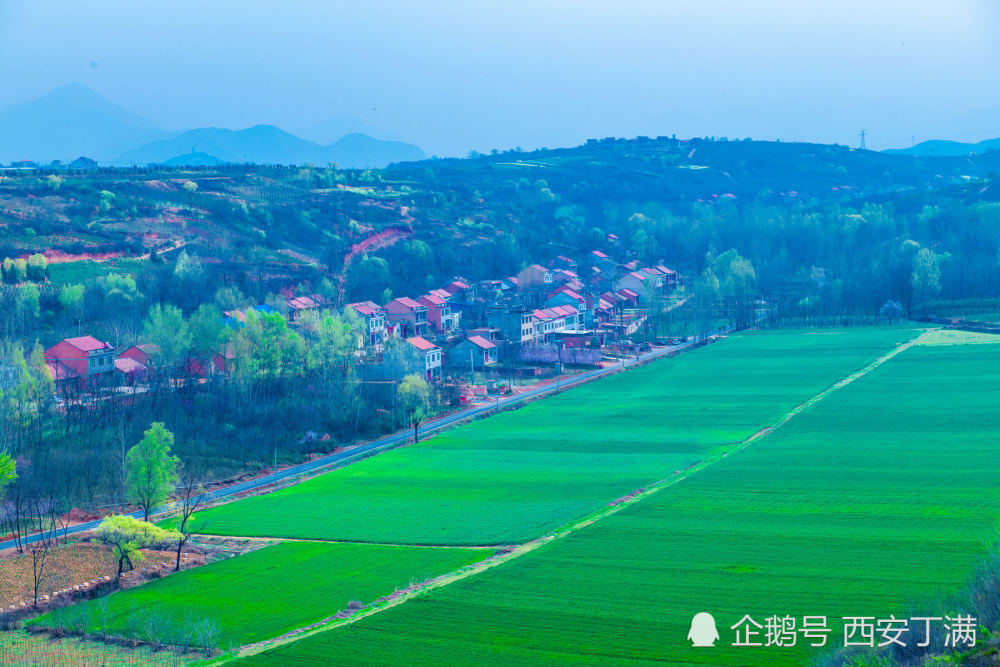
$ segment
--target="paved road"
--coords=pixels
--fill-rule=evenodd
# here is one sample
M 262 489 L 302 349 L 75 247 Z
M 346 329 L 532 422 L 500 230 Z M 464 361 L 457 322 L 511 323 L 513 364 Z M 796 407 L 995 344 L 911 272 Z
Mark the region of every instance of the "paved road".
M 419 431 L 420 436 L 424 436 L 464 420 L 500 409 L 572 386 L 590 379 L 612 373 L 624 367 L 632 366 L 666 354 L 690 348 L 696 344 L 692 341 L 678 345 L 658 348 L 638 356 L 629 357 L 622 363 L 577 374 L 555 383 L 542 386 L 483 405 L 473 407 L 427 422 Z M 411 432 L 407 429 L 346 451 L 332 454 L 280 470 L 275 474 L 239 483 L 202 494 L 202 502 L 213 501 L 263 487 L 286 478 L 329 467 L 339 467 L 406 443 Z M 96 529 L 102 520 L 96 520 L 71 526 L 66 530 L 66 534 L 76 534 Z M 174 503 L 152 509 L 152 514 L 161 514 L 175 509 Z M 22 544 L 30 544 L 42 538 L 36 534 L 21 539 Z M 15 547 L 15 540 L 0 542 L 0 551 Z M 125 515 L 141 519 L 143 512 L 137 511 Z M 727 332 L 721 329 L 707 334 L 710 336 Z

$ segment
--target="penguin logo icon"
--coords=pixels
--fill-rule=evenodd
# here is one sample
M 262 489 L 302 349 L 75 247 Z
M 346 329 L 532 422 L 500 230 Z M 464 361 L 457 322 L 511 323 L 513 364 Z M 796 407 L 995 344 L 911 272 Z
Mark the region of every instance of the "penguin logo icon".
M 709 613 L 705 612 L 701 612 L 694 615 L 687 638 L 691 641 L 694 647 L 713 647 L 715 642 L 720 638 L 716 627 L 714 617 Z

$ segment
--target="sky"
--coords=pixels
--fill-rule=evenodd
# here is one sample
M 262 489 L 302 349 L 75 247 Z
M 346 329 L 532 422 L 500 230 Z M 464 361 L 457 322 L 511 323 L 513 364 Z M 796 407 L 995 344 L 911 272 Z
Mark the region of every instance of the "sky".
M 301 133 L 331 117 L 352 116 L 436 155 L 464 155 L 471 150 L 570 146 L 592 137 L 650 135 L 707 136 L 857 144 L 859 131 L 866 130 L 868 148 L 904 147 L 926 139 L 978 140 L 1000 136 L 1000 3 L 995 0 L 606 0 L 442 0 L 357 2 L 286 0 L 173 0 L 169 2 L 0 0 L 0 108 L 32 99 L 75 80 L 168 130 L 210 126 L 238 129 L 264 123 Z

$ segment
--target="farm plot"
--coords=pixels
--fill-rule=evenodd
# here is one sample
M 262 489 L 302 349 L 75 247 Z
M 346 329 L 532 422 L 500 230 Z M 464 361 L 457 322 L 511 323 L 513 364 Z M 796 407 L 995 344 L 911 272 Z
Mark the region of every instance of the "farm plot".
M 195 634 L 207 624 L 214 626 L 217 646 L 233 647 L 269 638 L 332 616 L 347 607 L 352 600 L 367 604 L 393 592 L 489 557 L 490 550 L 376 546 L 302 542 L 285 542 L 246 554 L 185 571 L 109 596 L 106 611 L 96 601 L 56 610 L 31 621 L 33 626 L 73 628 L 85 625 L 90 632 L 177 645 L 198 644 Z
M 1000 344 L 995 344 L 914 346 L 850 385 L 837 390 L 749 448 L 592 525 L 487 572 L 460 581 L 345 628 L 331 630 L 246 659 L 241 664 L 320 664 L 331 655 L 341 664 L 553 664 L 630 665 L 660 662 L 732 665 L 804 664 L 815 652 L 800 635 L 794 647 L 734 648 L 734 626 L 746 613 L 762 625 L 768 616 L 826 615 L 832 632 L 827 646 L 843 646 L 843 616 L 940 615 L 948 610 L 921 601 L 960 591 L 996 533 L 1000 496 L 995 473 L 1000 463 Z M 686 639 L 693 613 L 705 611 L 714 614 L 721 637 L 713 648 L 692 648 Z
M 735 336 L 709 347 L 597 381 L 512 411 L 454 429 L 415 446 L 394 450 L 277 492 L 224 505 L 198 514 L 197 530 L 204 533 L 420 544 L 492 544 L 526 541 L 691 464 L 713 450 L 739 442 L 846 375 L 918 333 L 910 329 L 874 328 L 820 332 L 758 332 Z M 349 507 L 350 511 L 329 511 L 336 507 Z

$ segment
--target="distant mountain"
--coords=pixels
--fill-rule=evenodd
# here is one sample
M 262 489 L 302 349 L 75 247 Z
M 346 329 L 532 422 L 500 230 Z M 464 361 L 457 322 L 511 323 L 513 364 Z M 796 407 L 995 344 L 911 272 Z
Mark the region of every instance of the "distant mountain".
M 296 133 L 302 137 L 322 145 L 329 145 L 349 134 L 363 134 L 373 138 L 385 141 L 404 141 L 401 137 L 391 132 L 355 116 L 347 115 L 342 115 L 329 118 L 302 129 Z
M 160 163 L 165 166 L 174 167 L 190 167 L 217 166 L 225 163 L 225 161 L 221 160 L 215 156 L 200 152 L 193 152 L 186 154 L 173 157 Z
M 384 167 L 391 163 L 419 160 L 426 158 L 425 153 L 418 147 L 412 144 L 394 141 L 384 141 L 359 133 L 350 133 L 327 147 L 331 151 L 332 161 L 343 167 Z
M 941 140 L 930 140 L 919 143 L 909 148 L 901 149 L 890 149 L 883 152 L 887 153 L 920 156 L 964 156 L 970 153 L 982 154 L 994 150 L 1000 150 L 1000 138 L 981 141 L 977 143 L 969 143 Z
M 71 83 L 60 87 L 37 99 L 9 107 L 0 112 L 0 162 L 28 159 L 43 162 L 55 159 L 68 160 L 82 155 L 101 161 L 106 161 L 135 146 L 169 137 L 169 133 L 156 127 L 152 122 L 110 102 L 83 84 Z
M 189 130 L 169 139 L 153 142 L 123 153 L 115 162 L 119 164 L 162 164 L 187 154 L 205 154 L 223 162 L 277 164 L 298 164 L 311 163 L 323 166 L 332 161 L 345 168 L 382 167 L 392 162 L 421 159 L 425 156 L 419 148 L 408 144 L 382 141 L 360 134 L 349 134 L 331 145 L 325 146 L 300 138 L 271 125 L 259 125 L 242 130 L 232 130 L 217 128 L 208 128 Z

